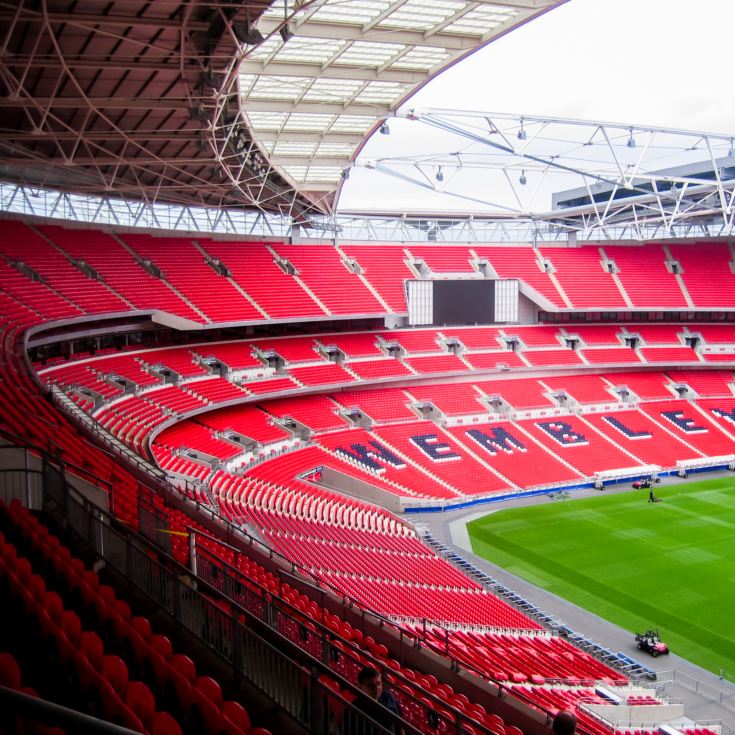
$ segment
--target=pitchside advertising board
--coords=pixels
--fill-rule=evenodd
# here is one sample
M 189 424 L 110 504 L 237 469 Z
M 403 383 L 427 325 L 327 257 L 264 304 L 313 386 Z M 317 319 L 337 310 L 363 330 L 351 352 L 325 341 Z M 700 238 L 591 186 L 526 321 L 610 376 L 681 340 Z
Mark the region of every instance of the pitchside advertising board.
M 502 322 L 517 322 L 518 316 L 519 282 L 513 279 L 505 280 L 448 280 L 413 280 L 407 282 L 407 300 L 410 325 L 459 326 L 463 325 L 490 324 Z

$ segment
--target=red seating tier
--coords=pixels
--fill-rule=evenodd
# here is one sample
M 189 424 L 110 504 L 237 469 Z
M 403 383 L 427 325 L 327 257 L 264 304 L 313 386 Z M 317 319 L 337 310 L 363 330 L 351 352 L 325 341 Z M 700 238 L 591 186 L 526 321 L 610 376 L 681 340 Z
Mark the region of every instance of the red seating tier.
M 410 357 L 405 359 L 405 363 L 419 373 L 426 374 L 435 374 L 449 372 L 465 371 L 469 369 L 465 363 L 458 357 L 453 354 L 440 354 L 442 355 Z
M 423 260 L 433 273 L 475 273 L 471 261 L 471 255 L 467 246 L 427 245 L 410 245 L 408 249 L 413 258 Z
M 526 488 L 558 482 L 576 480 L 579 476 L 574 470 L 560 462 L 556 456 L 551 454 L 525 434 L 515 424 L 508 422 L 494 422 L 490 424 L 482 424 L 449 428 L 448 431 L 464 446 L 470 448 L 504 477 L 517 486 Z
M 486 413 L 490 410 L 487 405 L 480 402 L 482 396 L 471 383 L 454 383 L 450 384 L 441 384 L 417 386 L 410 386 L 405 390 L 418 401 L 426 401 L 431 402 L 444 413 L 448 415 L 457 415 Z
M 152 261 L 162 272 L 165 279 L 190 302 L 209 317 L 214 322 L 247 321 L 259 321 L 263 319 L 262 313 L 232 285 L 228 279 L 215 271 L 206 261 L 204 256 L 191 241 L 181 238 L 168 238 L 164 240 L 145 235 L 124 234 L 121 238 L 132 247 L 138 255 Z
M 404 292 L 404 281 L 417 278 L 405 263 L 407 259 L 402 247 L 398 246 L 378 245 L 344 245 L 340 248 L 347 256 L 356 260 L 361 267 L 363 273 L 374 288 L 393 311 L 397 313 L 406 313 L 406 302 Z
M 323 316 L 325 312 L 299 284 L 292 276 L 286 274 L 276 263 L 273 255 L 262 243 L 243 242 L 243 243 L 202 240 L 201 244 L 208 254 L 221 260 L 228 268 L 237 283 L 267 314 L 271 319 L 291 319 L 295 317 Z
M 323 431 L 335 428 L 345 429 L 346 422 L 338 413 L 339 406 L 326 396 L 303 396 L 288 399 L 272 400 L 260 406 L 263 411 L 280 418 L 287 416 L 306 425 L 314 431 Z
M 299 276 L 309 289 L 328 309 L 333 314 L 378 313 L 386 311 L 358 276 L 346 268 L 338 251 L 330 245 L 289 245 L 275 244 L 273 249 L 282 257 L 290 261 L 295 267 Z
M 617 275 L 634 307 L 649 308 L 686 308 L 688 305 L 677 279 L 666 267 L 666 254 L 662 246 L 653 244 L 641 247 L 617 246 L 605 245 L 603 249 L 608 258 L 614 261 L 619 271 Z
M 625 308 L 627 305 L 613 277 L 602 265 L 602 257 L 598 247 L 586 246 L 581 248 L 560 248 L 544 247 L 540 250 L 544 257 L 550 260 L 555 270 L 556 279 L 574 306 L 578 308 L 604 307 Z
M 163 281 L 151 275 L 138 264 L 132 254 L 115 239 L 106 233 L 83 230 L 69 230 L 59 227 L 41 228 L 48 237 L 62 246 L 65 251 L 74 257 L 84 261 L 94 268 L 107 284 L 137 308 L 142 310 L 159 309 L 201 323 L 206 320 Z
M 482 495 L 509 489 L 507 483 L 486 467 L 469 455 L 467 451 L 433 423 L 426 421 L 382 427 L 378 427 L 374 432 L 376 436 L 390 447 L 397 449 L 402 456 L 411 460 L 464 495 Z
M 504 246 L 476 246 L 472 248 L 481 259 L 487 259 L 500 278 L 517 278 L 529 285 L 553 304 L 561 309 L 567 307 L 549 275 L 539 267 L 537 251 L 527 246 L 512 247 Z
M 682 279 L 695 306 L 701 308 L 712 308 L 716 309 L 735 306 L 735 275 L 729 267 L 733 259 L 728 243 L 708 243 L 702 242 L 695 245 L 683 245 L 673 244 L 668 246 L 673 258 L 679 262 L 682 267 Z

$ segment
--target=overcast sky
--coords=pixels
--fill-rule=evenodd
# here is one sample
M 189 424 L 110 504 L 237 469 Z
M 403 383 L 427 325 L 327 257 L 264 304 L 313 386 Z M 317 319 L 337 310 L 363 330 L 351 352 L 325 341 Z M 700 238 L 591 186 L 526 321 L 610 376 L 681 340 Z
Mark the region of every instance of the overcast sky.
M 407 106 L 451 108 L 568 117 L 735 134 L 735 103 L 733 99 L 735 0 L 572 0 L 510 33 L 451 68 L 420 90 Z M 356 171 L 343 189 L 340 209 L 382 205 L 374 196 L 376 172 Z M 390 136 L 375 135 L 363 155 L 377 157 L 402 149 L 402 136 L 416 136 L 410 125 L 393 124 Z

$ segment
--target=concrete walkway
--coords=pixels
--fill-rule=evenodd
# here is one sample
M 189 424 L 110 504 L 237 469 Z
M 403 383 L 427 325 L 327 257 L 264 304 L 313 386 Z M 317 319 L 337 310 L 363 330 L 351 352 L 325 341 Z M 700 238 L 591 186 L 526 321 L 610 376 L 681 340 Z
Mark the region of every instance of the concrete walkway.
M 548 495 L 539 495 L 487 505 L 483 511 L 474 508 L 441 513 L 406 516 L 409 521 L 425 526 L 437 540 L 451 548 L 474 565 L 537 606 L 560 620 L 571 629 L 613 651 L 620 651 L 657 672 L 658 680 L 649 684 L 663 696 L 684 700 L 686 716 L 700 723 L 721 723 L 723 735 L 735 735 L 735 685 L 673 654 L 655 659 L 638 651 L 631 633 L 473 554 L 465 525 L 470 521 L 505 508 L 566 501 L 549 499 Z M 570 492 L 570 498 L 580 498 L 598 495 L 599 491 L 584 489 Z M 607 488 L 606 493 L 629 492 L 630 484 Z M 677 478 L 663 478 L 662 485 L 685 482 Z M 733 477 L 729 473 L 706 474 L 706 480 L 719 475 Z

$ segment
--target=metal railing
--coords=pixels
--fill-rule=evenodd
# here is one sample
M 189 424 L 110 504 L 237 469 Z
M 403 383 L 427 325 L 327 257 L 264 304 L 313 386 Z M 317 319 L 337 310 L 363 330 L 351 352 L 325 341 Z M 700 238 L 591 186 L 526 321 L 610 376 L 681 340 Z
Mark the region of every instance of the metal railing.
M 256 617 L 236 600 L 223 595 L 219 589 L 170 557 L 160 555 L 159 548 L 128 529 L 118 527 L 112 517 L 83 497 L 65 480 L 63 470 L 46 461 L 42 470 L 32 474 L 41 477 L 42 487 L 40 508 L 62 525 L 109 567 L 123 577 L 130 586 L 158 605 L 174 621 L 230 666 L 235 681 L 245 678 L 312 733 L 330 735 L 340 731 L 340 723 L 348 720 L 350 731 L 363 735 L 385 735 L 386 730 L 339 693 L 357 695 L 360 691 L 310 650 L 282 634 L 285 616 L 271 604 L 266 615 Z M 442 723 L 442 733 L 460 735 L 462 723 L 456 716 L 442 717 L 430 706 L 424 712 L 425 722 Z M 20 485 L 6 472 L 0 475 L 0 496 L 8 500 L 16 497 L 23 502 L 26 498 L 24 486 Z M 422 731 L 409 721 L 401 720 L 399 725 L 407 735 L 418 735 Z M 333 647 L 324 646 L 324 658 L 329 662 Z

